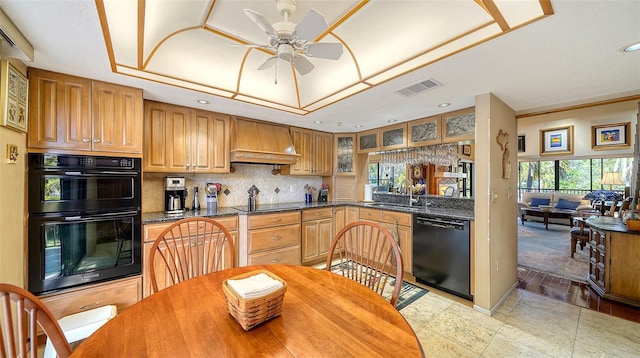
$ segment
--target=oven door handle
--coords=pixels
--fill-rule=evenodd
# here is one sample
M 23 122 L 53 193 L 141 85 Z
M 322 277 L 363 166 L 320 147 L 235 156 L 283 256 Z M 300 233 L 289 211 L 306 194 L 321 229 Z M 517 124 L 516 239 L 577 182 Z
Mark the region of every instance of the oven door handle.
M 75 221 L 100 218 L 119 217 L 135 216 L 138 213 L 135 211 L 126 211 L 124 212 L 108 213 L 104 213 L 88 216 L 82 217 L 84 216 L 70 216 L 64 217 L 65 222 L 66 221 Z
M 139 175 L 139 173 L 134 171 L 89 171 L 85 172 L 79 171 L 66 171 L 65 170 L 64 175 L 71 176 L 89 176 L 108 175 L 131 176 L 135 176 Z

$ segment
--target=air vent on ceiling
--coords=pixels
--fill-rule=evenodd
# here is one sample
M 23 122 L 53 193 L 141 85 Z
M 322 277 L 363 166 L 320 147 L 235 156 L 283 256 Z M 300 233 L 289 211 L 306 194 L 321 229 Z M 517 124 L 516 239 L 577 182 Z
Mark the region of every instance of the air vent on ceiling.
M 416 94 L 442 86 L 442 83 L 439 82 L 432 78 L 425 80 L 405 88 L 401 89 L 395 92 L 406 97 L 410 97 Z

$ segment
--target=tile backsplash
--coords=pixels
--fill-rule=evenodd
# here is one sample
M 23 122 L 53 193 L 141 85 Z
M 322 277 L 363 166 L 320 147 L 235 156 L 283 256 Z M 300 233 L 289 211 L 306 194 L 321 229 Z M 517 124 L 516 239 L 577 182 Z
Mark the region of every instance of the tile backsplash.
M 205 184 L 209 182 L 223 184 L 218 197 L 218 203 L 219 207 L 240 206 L 246 205 L 249 189 L 254 185 L 259 191 L 257 198 L 257 204 L 295 202 L 304 202 L 305 186 L 307 184 L 315 188 L 313 195 L 313 201 L 317 200 L 317 193 L 323 181 L 320 176 L 303 176 L 275 175 L 271 174 L 273 165 L 249 164 L 232 164 L 236 172 L 228 174 L 178 174 L 184 176 L 188 193 L 186 206 L 190 208 L 193 198 L 194 187 L 198 186 L 200 204 L 202 208 L 206 205 L 205 196 Z M 159 173 L 143 173 L 143 197 L 142 212 L 155 212 L 164 210 L 164 180 L 167 175 L 176 176 L 175 174 Z

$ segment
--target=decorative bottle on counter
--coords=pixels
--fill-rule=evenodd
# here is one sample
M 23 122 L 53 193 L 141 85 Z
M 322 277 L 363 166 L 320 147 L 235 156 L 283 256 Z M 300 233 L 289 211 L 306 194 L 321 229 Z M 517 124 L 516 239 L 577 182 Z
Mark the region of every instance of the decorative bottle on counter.
M 198 186 L 194 187 L 194 194 L 193 201 L 192 210 L 196 211 L 200 209 L 200 205 L 198 197 Z

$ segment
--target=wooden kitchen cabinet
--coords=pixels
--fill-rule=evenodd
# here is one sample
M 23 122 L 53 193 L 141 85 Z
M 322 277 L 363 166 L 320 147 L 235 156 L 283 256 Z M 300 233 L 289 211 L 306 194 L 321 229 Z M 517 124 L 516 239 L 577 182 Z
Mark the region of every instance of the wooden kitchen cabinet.
M 317 263 L 325 261 L 333 236 L 333 210 L 330 206 L 325 208 L 307 209 L 303 210 L 302 215 L 302 264 L 308 264 Z
M 589 271 L 587 277 L 587 282 L 594 291 L 604 298 L 635 306 L 640 308 L 640 287 L 638 283 L 640 279 L 640 263 L 637 259 L 640 248 L 640 236 L 635 232 L 625 232 L 604 230 L 591 223 L 591 235 L 589 245 L 590 256 L 589 263 Z M 622 227 L 626 228 L 622 223 Z
M 334 173 L 336 175 L 356 175 L 356 153 L 355 149 L 356 143 L 356 134 L 352 133 L 340 133 L 334 135 L 334 150 L 333 148 L 335 168 Z
M 355 175 L 350 176 L 334 176 L 332 179 L 333 184 L 329 191 L 332 193 L 332 201 L 357 201 L 357 179 Z
M 107 305 L 116 305 L 119 313 L 142 299 L 142 276 L 136 276 L 127 278 L 70 289 L 63 292 L 39 297 L 56 318 L 59 319 L 65 316 Z
M 143 103 L 142 91 L 138 89 L 100 82 L 92 81 L 92 135 L 92 151 L 132 153 L 142 153 L 143 141 L 142 129 Z
M 419 147 L 437 144 L 441 143 L 441 115 L 436 115 L 408 122 L 408 147 Z
M 296 164 L 290 165 L 288 174 L 297 175 L 313 175 L 313 155 L 312 151 L 313 135 L 312 130 L 294 127 L 290 127 L 290 132 L 292 140 L 296 153 L 300 155 Z
M 230 120 L 229 116 L 212 112 L 194 110 L 189 108 L 151 101 L 145 101 L 143 170 L 151 172 L 186 173 L 230 173 L 230 161 L 229 154 L 230 144 L 229 140 Z
M 147 297 L 153 293 L 151 288 L 149 255 L 154 242 L 160 233 L 169 226 L 173 222 L 161 222 L 163 223 L 147 224 L 143 226 L 143 272 L 142 293 L 143 297 Z M 236 250 L 236 262 L 238 262 L 237 251 L 238 253 L 238 215 L 231 216 L 213 217 L 213 218 L 227 229 L 233 240 Z M 156 275 L 160 289 L 164 288 L 163 283 L 167 283 L 166 269 L 163 263 L 155 266 Z
M 379 129 L 370 130 L 357 133 L 357 153 L 366 153 L 378 151 L 380 147 L 379 134 Z
M 142 127 L 141 122 L 143 110 L 142 90 L 134 88 L 106 83 L 58 73 L 31 68 L 29 71 L 30 85 L 28 148 L 34 152 L 52 150 L 67 152 L 79 152 L 94 151 L 102 155 L 119 154 L 138 156 L 142 154 Z
M 239 261 L 240 266 L 263 264 L 282 264 L 301 265 L 301 212 L 297 210 L 289 212 L 257 215 L 241 215 L 239 223 L 240 229 L 238 241 Z
M 381 143 L 380 149 L 381 151 L 399 149 L 403 149 L 407 148 L 407 123 L 402 123 L 394 125 L 388 126 L 379 129 L 380 133 L 379 135 Z
M 314 175 L 327 176 L 331 176 L 333 172 L 332 164 L 333 158 L 333 134 L 325 132 L 315 131 L 313 133 L 313 143 L 312 147 L 313 159 L 312 171 Z
M 91 134 L 91 80 L 37 69 L 29 68 L 29 121 L 28 146 L 30 150 L 34 148 L 45 149 L 79 150 L 90 151 L 92 144 L 90 140 Z
M 464 109 L 446 113 L 442 115 L 441 124 L 441 131 L 442 143 L 454 143 L 456 142 L 475 139 L 475 107 L 472 107 Z
M 408 148 L 440 144 L 443 143 L 455 143 L 461 141 L 475 140 L 475 107 L 471 107 L 465 109 L 446 113 L 441 115 L 437 115 L 415 120 L 408 122 Z
M 293 144 L 296 151 L 300 156 L 296 164 L 293 164 L 288 167 L 283 168 L 282 174 L 301 175 L 307 175 L 332 176 L 333 140 L 333 135 L 329 133 L 294 127 L 290 127 L 290 132 Z

